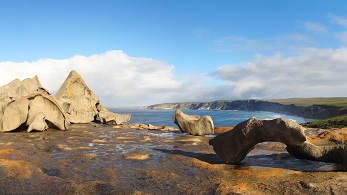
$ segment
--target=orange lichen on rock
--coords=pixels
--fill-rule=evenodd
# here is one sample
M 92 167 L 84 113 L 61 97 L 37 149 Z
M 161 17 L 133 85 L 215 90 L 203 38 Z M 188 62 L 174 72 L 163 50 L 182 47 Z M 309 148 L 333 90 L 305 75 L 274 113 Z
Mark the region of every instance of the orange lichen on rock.
M 216 188 L 216 193 L 220 195 L 238 194 L 257 194 L 257 192 L 252 190 L 248 184 L 244 182 L 231 183 L 229 182 L 224 182 L 220 184 L 219 185 L 217 189 Z
M 8 178 L 27 179 L 28 179 L 31 177 L 32 173 L 31 167 L 28 162 L 23 161 L 19 161 L 11 160 L 0 159 L 0 168 L 4 168 Z
M 334 142 L 338 144 L 343 144 L 347 145 L 347 128 L 343 128 L 339 129 L 325 130 L 325 131 L 320 133 L 307 136 L 308 140 L 313 143 L 319 143 L 330 142 Z
M 149 154 L 141 153 L 130 153 L 132 154 L 127 154 L 123 155 L 124 159 L 127 160 L 131 160 L 144 161 L 149 159 L 150 157 L 150 155 Z
M 221 169 L 220 166 L 208 163 L 209 162 L 205 162 L 195 158 L 188 159 L 191 160 L 189 161 L 193 163 L 195 167 L 202 169 L 212 170 L 216 170 Z
M 275 168 L 270 168 L 272 169 L 259 170 L 255 170 L 245 169 L 235 170 L 239 177 L 247 176 L 248 177 L 256 177 L 260 179 L 268 179 L 272 177 L 286 177 L 286 175 L 291 174 L 297 174 L 301 173 L 298 171 L 284 170 L 285 169 Z
M 14 149 L 2 149 L 4 150 L 0 150 L 0 159 L 6 158 L 7 156 L 8 155 L 13 152 L 14 152 Z
M 214 128 L 214 132 L 215 134 L 219 134 L 229 131 L 233 130 L 234 126 L 218 126 Z
M 153 170 L 146 172 L 146 175 L 150 177 L 159 178 L 178 178 L 179 176 L 177 174 L 163 171 L 158 171 Z

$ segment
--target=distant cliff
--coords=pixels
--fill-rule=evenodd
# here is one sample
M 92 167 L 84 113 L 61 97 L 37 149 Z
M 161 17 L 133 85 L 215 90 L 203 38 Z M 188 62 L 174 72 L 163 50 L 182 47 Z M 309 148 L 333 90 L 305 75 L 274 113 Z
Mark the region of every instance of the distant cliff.
M 201 102 L 196 102 L 174 103 L 170 103 L 158 104 L 144 107 L 147 109 L 178 109 L 176 108 L 185 109 L 210 110 L 239 110 L 262 111 L 268 111 L 285 114 L 294 115 L 306 118 L 315 119 L 323 119 L 332 117 L 344 114 L 347 114 L 347 110 L 340 107 L 327 105 L 319 105 L 301 106 L 297 106 L 293 104 L 289 105 L 280 104 L 280 103 L 266 101 L 260 100 L 237 100 L 233 101 L 223 101 Z

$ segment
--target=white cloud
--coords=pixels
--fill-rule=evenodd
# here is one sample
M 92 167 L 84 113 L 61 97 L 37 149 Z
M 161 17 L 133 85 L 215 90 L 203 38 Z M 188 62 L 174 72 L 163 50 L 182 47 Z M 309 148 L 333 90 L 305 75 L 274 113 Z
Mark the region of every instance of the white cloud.
M 316 33 L 322 34 L 326 34 L 328 31 L 323 25 L 318 23 L 308 21 L 304 23 L 305 28 L 310 31 L 312 31 Z
M 147 58 L 139 58 L 131 57 L 120 51 L 109 51 L 103 54 L 93 55 L 88 57 L 79 55 L 66 59 L 59 60 L 53 59 L 42 59 L 37 61 L 17 63 L 11 62 L 0 62 L 0 85 L 4 85 L 16 78 L 22 79 L 38 75 L 42 85 L 53 93 L 57 91 L 71 70 L 75 70 L 80 74 L 87 84 L 95 93 L 104 105 L 112 106 L 146 105 L 150 103 L 162 102 L 162 99 L 169 99 L 173 92 L 176 97 L 182 88 L 182 84 L 174 80 L 172 72 L 174 67 L 153 59 Z
M 328 14 L 328 16 L 331 20 L 333 22 L 344 28 L 347 28 L 347 18 L 342 17 L 331 14 Z
M 11 62 L 0 62 L 0 85 L 4 85 L 16 78 L 22 79 L 38 75 L 42 85 L 52 92 L 56 92 L 72 69 L 79 72 L 87 84 L 95 93 L 104 105 L 111 107 L 148 105 L 152 104 L 170 102 L 199 101 L 207 101 L 227 99 L 270 98 L 305 97 L 330 96 L 347 96 L 347 79 L 346 75 L 347 69 L 347 48 L 333 49 L 308 48 L 300 50 L 301 54 L 293 57 L 284 57 L 280 54 L 269 56 L 258 55 L 242 66 L 230 65 L 223 65 L 209 75 L 181 75 L 187 80 L 177 81 L 173 74 L 174 67 L 157 60 L 146 58 L 138 58 L 129 56 L 121 51 L 109 51 L 105 53 L 89 56 L 76 56 L 66 59 L 42 59 L 37 61 L 17 63 Z M 205 83 L 213 80 L 221 80 L 214 85 Z
M 295 52 L 300 48 L 306 47 L 309 45 L 315 44 L 312 39 L 304 35 L 299 33 L 289 34 L 279 35 L 274 37 L 258 39 L 252 39 L 240 36 L 230 36 L 221 38 L 214 41 L 214 46 L 213 51 L 217 52 L 246 53 L 244 52 L 257 53 L 261 53 L 282 51 L 291 52 L 289 53 Z
M 335 34 L 337 35 L 336 36 L 341 42 L 346 43 L 347 43 L 347 31 L 344 32 Z
M 347 96 L 347 79 L 346 75 L 347 69 L 347 48 L 343 48 L 334 50 L 325 50 L 314 48 L 308 48 L 301 51 L 303 53 L 299 56 L 284 58 L 279 54 L 269 57 L 261 56 L 257 56 L 250 62 L 242 66 L 226 65 L 222 66 L 211 75 L 215 77 L 228 82 L 223 91 L 232 91 L 232 97 L 237 99 L 242 98 L 250 98 L 254 97 L 263 98 L 281 98 L 294 97 Z

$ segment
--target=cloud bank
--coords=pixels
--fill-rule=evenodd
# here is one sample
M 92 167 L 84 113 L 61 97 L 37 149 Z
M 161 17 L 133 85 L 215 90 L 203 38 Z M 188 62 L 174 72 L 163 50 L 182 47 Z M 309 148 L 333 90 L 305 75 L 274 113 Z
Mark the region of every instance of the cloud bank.
M 210 75 L 227 83 L 225 87 L 232 91 L 233 98 L 241 99 L 246 98 L 264 98 L 262 99 L 275 98 L 302 97 L 322 97 L 343 96 L 347 96 L 347 48 L 334 49 L 329 49 L 307 48 L 301 51 L 301 55 L 286 58 L 279 54 L 270 57 L 262 56 L 256 56 L 248 63 L 242 66 L 228 65 L 223 65 Z
M 67 59 L 43 59 L 33 62 L 16 63 L 12 62 L 0 62 L 0 85 L 4 85 L 16 78 L 22 79 L 38 75 L 42 85 L 54 94 L 61 85 L 70 71 L 75 70 L 81 74 L 87 84 L 96 94 L 104 105 L 109 107 L 138 106 L 169 102 L 196 101 L 203 101 L 258 98 L 263 99 L 299 97 L 318 97 L 347 96 L 347 48 L 331 49 L 305 48 L 300 55 L 293 57 L 284 57 L 279 54 L 271 56 L 256 56 L 244 65 L 224 65 L 208 75 L 186 75 L 187 80 L 181 81 L 176 80 L 173 73 L 175 67 L 154 59 L 130 57 L 121 51 L 110 51 L 100 54 L 86 57 L 78 55 Z M 214 85 L 205 85 L 207 81 L 221 80 Z
M 23 62 L 19 63 L 11 62 L 0 62 L 0 86 L 5 85 L 16 78 L 22 80 L 26 78 L 31 78 L 37 75 L 40 80 L 42 85 L 50 91 L 53 95 L 60 87 L 71 70 L 76 70 L 98 97 L 103 105 L 111 107 L 141 106 L 159 103 L 185 101 L 207 101 L 215 98 L 212 94 L 213 89 L 206 88 L 200 84 L 204 76 L 191 75 L 186 77 L 185 81 L 176 81 L 173 74 L 174 67 L 163 62 L 149 58 L 144 58 L 132 57 L 119 50 L 115 50 L 90 56 L 85 56 L 77 55 L 67 59 L 43 59 L 32 62 Z

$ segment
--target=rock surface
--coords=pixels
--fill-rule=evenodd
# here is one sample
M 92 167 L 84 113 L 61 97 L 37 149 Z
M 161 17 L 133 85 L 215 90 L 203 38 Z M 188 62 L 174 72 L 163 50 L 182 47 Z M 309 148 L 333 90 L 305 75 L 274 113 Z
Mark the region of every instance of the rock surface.
M 173 117 L 173 122 L 178 125 L 180 129 L 182 132 L 186 132 L 192 135 L 200 135 L 213 134 L 214 132 L 214 124 L 212 118 L 209 116 L 203 116 L 201 119 L 200 116 L 194 115 L 188 115 L 184 113 L 179 109 L 177 109 L 174 114 Z
M 123 115 L 110 112 L 106 108 L 101 105 L 99 100 L 90 88 L 86 84 L 82 78 L 77 72 L 73 70 L 67 77 L 63 84 L 57 92 L 54 97 L 57 99 L 63 110 L 67 115 L 71 123 L 88 123 L 96 120 L 99 115 L 99 117 L 101 122 L 105 122 L 104 123 L 113 121 L 117 124 L 120 124 L 129 121 L 131 116 L 129 115 Z
M 4 112 L 5 107 L 11 102 L 33 93 L 42 93 L 49 94 L 49 92 L 44 88 L 42 86 L 37 76 L 36 76 L 32 78 L 23 79 L 25 80 L 21 81 L 18 79 L 16 79 L 12 81 L 6 85 L 0 87 L 0 119 L 1 119 Z
M 218 156 L 228 163 L 240 163 L 252 149 L 259 143 L 269 141 L 276 141 L 287 145 L 287 151 L 293 156 L 300 159 L 305 159 L 317 161 L 330 162 L 344 164 L 347 169 L 346 155 L 347 153 L 344 145 L 322 146 L 317 146 L 307 141 L 306 137 L 304 133 L 305 129 L 301 126 L 293 121 L 279 118 L 272 120 L 259 120 L 253 117 L 252 118 L 239 124 L 232 130 L 217 136 L 209 141 L 210 145 L 212 145 L 214 150 Z
M 259 120 L 252 116 L 252 118 L 239 124 L 232 130 L 225 133 L 221 134 L 210 140 L 210 143 L 213 147 L 217 155 L 221 157 L 225 162 L 230 163 L 237 163 L 242 161 L 245 157 L 254 147 L 258 143 L 269 141 L 277 141 L 286 144 L 296 145 L 307 140 L 304 133 L 304 128 L 299 125 L 293 121 L 279 118 L 280 119 L 268 120 Z
M 66 130 L 69 124 L 67 119 L 62 111 L 59 106 L 52 97 L 46 94 L 40 93 L 36 93 L 23 97 L 15 101 L 8 103 L 4 110 L 3 115 L 0 121 L 0 132 L 4 132 L 27 128 L 28 133 L 33 130 L 43 131 L 47 129 L 48 127 L 57 128 L 61 130 Z
M 346 194 L 347 188 L 347 176 L 342 167 L 336 164 L 296 159 L 287 153 L 284 146 L 282 150 L 272 150 L 264 148 L 259 148 L 259 143 L 239 165 L 224 164 L 208 143 L 209 137 L 187 135 L 176 132 L 169 132 L 142 130 L 135 128 L 115 128 L 111 125 L 95 124 L 72 124 L 68 131 L 57 131 L 50 129 L 43 132 L 30 134 L 19 132 L 0 134 L 0 194 L 171 194 L 175 195 L 190 194 Z M 274 142 L 262 143 L 266 145 L 278 143 Z
M 81 77 L 76 71 L 72 71 L 69 75 L 54 97 L 50 96 L 49 92 L 43 87 L 39 81 L 37 76 L 20 81 L 16 79 L 4 86 L 0 87 L 0 132 L 4 132 L 16 130 L 21 130 L 26 128 L 28 132 L 34 130 L 43 131 L 49 128 L 56 128 L 65 131 L 70 123 L 86 123 L 94 121 L 98 118 L 104 123 L 108 123 L 121 124 L 130 120 L 130 115 L 122 115 L 110 112 L 100 104 L 99 100 L 91 90 L 90 90 Z
M 119 125 L 117 124 L 122 124 L 127 122 L 130 120 L 131 116 L 130 114 L 121 114 L 115 113 L 108 111 L 105 107 L 100 104 L 97 105 L 98 114 L 100 122 L 105 124 L 106 123 L 113 123 Z
M 99 104 L 99 100 L 90 88 L 86 84 L 79 74 L 75 71 L 71 71 L 62 85 L 56 93 L 54 97 L 57 99 L 63 110 L 67 115 L 71 123 L 86 123 L 94 121 L 98 113 L 96 105 Z

